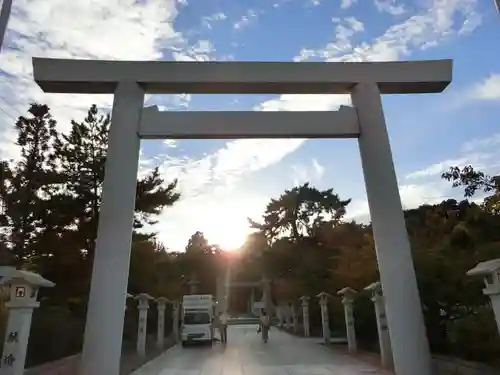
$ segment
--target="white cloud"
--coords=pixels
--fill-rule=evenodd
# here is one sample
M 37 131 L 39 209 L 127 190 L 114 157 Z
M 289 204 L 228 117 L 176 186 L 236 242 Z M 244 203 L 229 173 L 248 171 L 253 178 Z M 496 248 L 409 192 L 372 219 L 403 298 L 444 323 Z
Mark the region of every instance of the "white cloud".
M 493 74 L 493 73 L 481 82 L 473 86 L 470 90 L 470 94 L 469 94 L 472 99 L 483 100 L 500 100 L 500 74 Z
M 341 7 L 343 9 L 347 9 L 349 8 L 356 3 L 357 3 L 357 0 L 341 0 L 340 8 Z
M 109 108 L 113 99 L 108 95 L 65 95 L 43 94 L 33 81 L 31 56 L 40 56 L 64 58 L 81 58 L 153 60 L 161 58 L 164 51 L 174 48 L 178 51 L 189 48 L 180 33 L 174 29 L 173 23 L 178 13 L 176 0 L 110 0 L 95 2 L 90 6 L 88 0 L 15 0 L 13 6 L 4 48 L 0 56 L 0 64 L 4 73 L 0 77 L 0 95 L 3 99 L 0 105 L 8 104 L 8 110 L 12 118 L 26 113 L 29 102 L 36 101 L 48 104 L 62 129 L 69 124 L 70 119 L 82 118 L 91 104 L 95 103 L 100 107 Z M 0 157 L 15 155 L 16 151 L 11 142 L 13 135 L 13 120 L 0 114 Z
M 323 176 L 325 171 L 325 167 L 320 164 L 315 158 L 310 164 L 306 164 L 294 165 L 291 167 L 293 176 L 293 182 L 294 186 L 296 186 L 308 182 L 314 183 L 319 181 Z
M 338 36 L 324 47 L 319 49 L 303 49 L 295 61 L 301 61 L 313 58 L 318 58 L 328 61 L 384 61 L 397 60 L 407 56 L 416 49 L 425 49 L 436 46 L 441 42 L 449 38 L 465 33 L 464 25 L 471 20 L 477 22 L 478 16 L 475 10 L 477 0 L 444 0 L 436 2 L 431 2 L 431 6 L 408 18 L 401 23 L 389 27 L 384 34 L 374 39 L 372 44 L 364 42 L 354 47 L 350 42 L 340 40 L 340 47 Z M 473 29 L 466 29 L 469 33 Z
M 262 13 L 262 11 L 260 11 L 252 9 L 248 9 L 244 15 L 232 25 L 235 30 L 240 30 L 248 26 L 253 22 L 255 22 Z
M 324 47 L 319 49 L 313 49 L 303 48 L 293 60 L 298 62 L 315 58 L 325 61 L 387 61 L 398 60 L 411 54 L 414 50 L 430 48 L 449 38 L 463 34 L 464 24 L 471 19 L 476 19 L 477 15 L 475 11 L 477 0 L 443 0 L 436 2 L 432 2 L 430 9 L 423 10 L 418 14 L 411 16 L 401 23 L 389 27 L 384 34 L 374 39 L 372 44 L 364 42 L 357 45 L 353 45 L 350 38 L 364 29 L 363 24 L 354 18 L 340 19 L 332 19 L 333 23 L 346 22 L 337 26 L 335 39 Z M 308 105 L 312 105 L 314 110 L 330 110 L 338 108 L 341 104 L 349 104 L 349 97 L 338 95 L 283 95 L 260 105 L 264 108 L 271 108 L 275 110 L 289 110 L 295 108 L 308 108 Z
M 496 150 L 500 144 L 500 132 L 484 138 L 476 138 L 469 141 L 463 144 L 462 148 L 463 152 L 469 152 L 477 150 L 483 150 L 492 148 Z
M 443 181 L 437 181 L 437 182 L 422 184 L 410 184 L 398 186 L 403 209 L 411 209 L 416 208 L 423 204 L 436 204 L 446 199 L 451 197 L 442 193 L 449 187 L 449 184 Z M 351 220 L 353 219 L 359 222 L 366 223 L 370 222 L 369 206 L 366 198 L 353 200 L 347 208 L 346 219 Z M 460 196 L 459 192 L 457 190 L 457 198 Z
M 397 4 L 396 0 L 375 0 L 375 5 L 378 11 L 381 12 L 386 12 L 392 15 L 400 15 L 406 12 L 406 10 L 403 4 Z
M 186 48 L 179 49 L 171 53 L 174 60 L 179 61 L 212 61 L 216 59 L 215 54 L 216 51 L 215 48 L 210 40 L 202 39 L 204 40 L 199 40 L 194 44 Z
M 227 18 L 228 18 L 226 14 L 222 12 L 219 12 L 203 17 L 202 20 L 203 25 L 209 29 L 212 29 L 214 23 L 227 20 Z

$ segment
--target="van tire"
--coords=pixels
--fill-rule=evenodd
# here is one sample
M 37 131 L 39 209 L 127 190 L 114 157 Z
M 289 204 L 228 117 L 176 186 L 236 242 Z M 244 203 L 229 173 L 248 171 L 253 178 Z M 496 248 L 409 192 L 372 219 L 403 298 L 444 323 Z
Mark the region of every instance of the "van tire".
M 182 340 L 181 345 L 183 348 L 187 346 L 187 344 L 184 340 L 183 342 Z

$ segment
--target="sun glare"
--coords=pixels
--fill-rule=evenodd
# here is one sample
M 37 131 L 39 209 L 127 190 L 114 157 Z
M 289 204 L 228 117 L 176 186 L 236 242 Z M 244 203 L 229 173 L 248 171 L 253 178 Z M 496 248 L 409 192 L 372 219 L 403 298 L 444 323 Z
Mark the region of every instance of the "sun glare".
M 241 221 L 227 222 L 218 222 L 215 219 L 213 223 L 207 223 L 206 228 L 203 232 L 209 243 L 218 244 L 223 250 L 230 251 L 239 250 L 245 241 L 250 232 L 247 221 L 239 222 Z

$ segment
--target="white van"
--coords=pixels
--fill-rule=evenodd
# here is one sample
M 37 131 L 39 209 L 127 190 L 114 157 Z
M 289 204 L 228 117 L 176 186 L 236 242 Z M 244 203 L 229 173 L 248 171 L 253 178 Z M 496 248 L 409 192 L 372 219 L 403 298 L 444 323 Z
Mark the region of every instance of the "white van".
M 213 341 L 213 328 L 212 324 L 214 316 L 214 304 L 212 295 L 184 295 L 182 303 L 182 315 L 181 338 L 182 347 L 190 343 L 204 342 L 211 345 Z

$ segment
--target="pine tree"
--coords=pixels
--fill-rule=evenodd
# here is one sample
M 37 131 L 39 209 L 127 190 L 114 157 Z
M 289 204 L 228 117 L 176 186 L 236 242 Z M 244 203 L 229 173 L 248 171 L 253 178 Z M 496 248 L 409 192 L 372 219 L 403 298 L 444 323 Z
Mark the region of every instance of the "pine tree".
M 61 168 L 61 180 L 64 186 L 64 193 L 57 197 L 61 211 L 60 219 L 65 223 L 66 227 L 73 227 L 73 240 L 79 244 L 89 260 L 93 259 L 101 198 L 102 188 L 104 180 L 109 128 L 111 121 L 109 114 L 100 114 L 97 106 L 91 106 L 85 119 L 81 122 L 72 121 L 72 126 L 69 134 L 63 135 L 57 140 L 55 156 Z M 138 229 L 155 223 L 153 217 L 161 213 L 164 207 L 173 205 L 179 198 L 179 194 L 175 192 L 177 180 L 165 186 L 157 168 L 137 182 L 136 213 L 134 220 L 134 228 Z
M 13 257 L 12 262 L 16 267 L 25 266 L 43 253 L 44 249 L 37 245 L 37 240 L 43 227 L 42 223 L 47 215 L 47 205 L 52 189 L 54 162 L 51 151 L 56 135 L 56 121 L 52 119 L 48 106 L 35 103 L 29 107 L 27 118 L 21 115 L 15 125 L 18 135 L 16 144 L 20 149 L 20 159 L 15 163 L 2 162 L 2 199 L 3 207 L 1 221 L 3 228 L 3 242 L 10 251 Z

